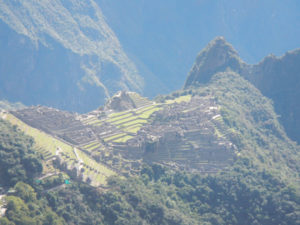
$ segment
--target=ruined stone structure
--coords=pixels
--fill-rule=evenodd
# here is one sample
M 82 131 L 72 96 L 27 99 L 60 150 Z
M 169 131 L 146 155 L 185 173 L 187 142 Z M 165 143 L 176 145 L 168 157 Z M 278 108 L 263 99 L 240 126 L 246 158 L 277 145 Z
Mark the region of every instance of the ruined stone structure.
M 41 106 L 31 107 L 12 112 L 12 114 L 30 126 L 37 128 L 79 149 L 116 172 L 125 175 L 134 174 L 139 171 L 142 162 L 151 163 L 155 162 L 174 167 L 205 172 L 215 172 L 231 164 L 235 156 L 235 147 L 227 137 L 225 127 L 217 105 L 210 96 L 194 96 L 188 101 L 168 103 L 155 103 L 140 97 L 134 93 L 119 93 L 120 99 L 116 97 L 109 102 L 109 106 L 103 107 L 90 113 L 81 115 Z M 120 108 L 114 110 L 115 106 L 113 101 L 125 107 L 130 103 L 130 108 L 120 112 Z M 120 103 L 123 98 L 126 98 L 126 104 Z

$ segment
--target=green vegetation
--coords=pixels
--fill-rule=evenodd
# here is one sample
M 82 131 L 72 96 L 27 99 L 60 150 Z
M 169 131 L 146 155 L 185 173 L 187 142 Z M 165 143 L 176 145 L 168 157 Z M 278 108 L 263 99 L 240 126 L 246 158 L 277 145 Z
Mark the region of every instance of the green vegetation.
M 129 92 L 130 97 L 134 103 L 137 109 L 138 108 L 142 107 L 152 104 L 152 102 L 146 98 L 145 98 L 134 92 Z
M 134 125 L 123 129 L 124 132 L 135 133 L 135 134 L 139 131 L 142 126 L 141 124 L 136 124 L 138 125 Z
M 157 108 L 153 108 L 146 111 L 143 111 L 139 116 L 139 118 L 146 119 L 147 119 L 155 112 L 160 110 L 160 108 L 156 107 Z
M 133 115 L 132 112 L 129 112 L 129 113 L 118 115 L 120 116 L 115 115 L 111 117 L 108 117 L 110 118 L 105 121 L 112 123 L 119 120 L 124 118 L 131 117 Z
M 299 180 L 300 168 L 299 164 L 300 156 L 299 146 L 296 146 L 286 135 L 282 127 L 279 123 L 270 100 L 266 98 L 251 84 L 236 73 L 228 72 L 215 74 L 208 85 L 195 88 L 185 91 L 191 91 L 193 95 L 208 96 L 214 99 L 220 107 L 221 116 L 213 120 L 217 126 L 225 126 L 224 131 L 216 129 L 217 136 L 225 136 L 231 140 L 236 146 L 240 156 L 249 158 L 256 166 L 273 171 L 285 179 L 290 180 Z
M 35 142 L 34 146 L 37 152 L 38 151 L 43 155 L 46 160 L 50 157 L 56 155 L 56 151 L 58 150 L 66 163 L 69 165 L 76 163 L 78 160 L 74 152 L 73 147 L 61 141 L 56 139 L 45 133 L 29 126 L 24 123 L 12 115 L 10 114 L 5 118 L 15 125 L 27 134 L 34 138 Z M 99 163 L 94 160 L 89 156 L 83 152 L 77 149 L 77 153 L 80 159 L 93 170 L 100 171 L 102 175 L 97 175 L 95 180 L 93 181 L 93 185 L 106 185 L 106 178 L 112 175 L 116 174 L 103 165 Z M 89 146 L 90 147 L 85 149 L 92 151 L 97 146 Z M 88 176 L 88 170 L 85 170 L 83 173 L 84 176 Z
M 147 107 L 140 108 L 134 111 L 138 114 L 140 114 L 140 113 L 151 109 L 157 107 L 158 104 L 154 104 L 156 105 L 145 106 Z
M 127 135 L 126 136 L 113 140 L 113 142 L 122 143 L 123 143 L 127 141 L 132 138 L 133 138 L 133 136 Z
M 16 191 L 16 195 L 6 197 L 7 206 L 7 210 L 4 218 L 0 218 L 0 224 L 7 225 L 36 225 L 40 224 L 47 225 L 62 225 L 66 224 L 62 218 L 61 218 L 50 208 L 46 199 L 37 198 L 37 194 L 35 190 L 31 186 L 27 184 L 22 182 L 18 182 L 14 187 Z
M 138 116 L 130 116 L 132 117 L 127 117 L 123 119 L 118 120 L 114 122 L 112 123 L 116 125 L 117 125 L 130 121 L 138 119 Z
M 64 182 L 67 177 L 61 174 L 48 177 L 38 183 L 32 182 L 41 172 L 41 160 L 35 152 L 34 146 L 39 147 L 39 152 L 44 152 L 43 148 L 50 150 L 59 146 L 64 150 L 63 145 L 57 142 L 53 145 L 52 137 L 25 125 L 9 114 L 8 119 L 19 126 L 21 130 L 34 137 L 36 142 L 5 121 L 0 121 L 0 178 L 1 184 L 14 188 L 16 192 L 7 197 L 7 211 L 4 217 L 0 219 L 0 224 L 58 224 L 94 225 L 108 224 L 120 225 L 129 224 L 174 225 L 189 224 L 220 225 L 259 224 L 274 225 L 272 224 L 295 225 L 300 223 L 300 198 L 299 181 L 300 167 L 299 147 L 287 137 L 277 118 L 270 101 L 248 82 L 235 73 L 227 72 L 214 75 L 207 85 L 175 93 L 161 101 L 171 100 L 175 102 L 188 100 L 186 96 L 200 96 L 211 99 L 218 107 L 220 114 L 211 119 L 215 133 L 220 138 L 226 138 L 231 141 L 237 157 L 231 166 L 216 174 L 190 173 L 164 167 L 158 164 L 144 165 L 141 171 L 136 171 L 136 176 L 127 178 L 114 176 L 115 172 L 93 159 L 86 153 L 78 149 L 69 149 L 79 162 L 85 184 L 72 180 L 69 185 Z M 127 119 L 119 125 L 123 132 L 114 134 L 106 138 L 107 142 L 125 142 L 131 138 L 126 132 L 137 133 L 143 123 L 148 123 L 150 115 L 161 108 L 153 104 L 138 110 L 137 115 L 121 114 L 109 118 L 114 123 Z M 88 150 L 96 148 L 99 144 L 95 141 L 81 147 Z M 193 142 L 182 144 L 183 150 L 189 150 Z M 105 190 L 93 187 L 99 185 L 105 185 Z M 114 159 L 110 159 L 105 163 L 109 165 Z M 135 120 L 126 121 L 130 116 Z
M 97 186 L 106 184 L 106 178 L 112 175 L 116 175 L 116 173 L 102 164 L 94 160 L 89 156 L 85 153 L 80 150 L 77 150 L 78 157 L 83 163 L 85 167 L 89 168 L 89 169 L 84 171 L 84 176 L 89 176 L 89 173 L 92 171 L 97 171 L 101 174 L 95 178 L 93 181 L 93 185 Z
M 96 146 L 100 146 L 100 142 L 99 144 L 98 141 L 93 141 L 92 143 L 82 146 L 83 149 L 90 149 Z
M 76 157 L 73 151 L 73 147 L 59 140 L 54 138 L 47 134 L 35 128 L 31 127 L 23 122 L 12 115 L 8 114 L 6 118 L 9 122 L 13 124 L 18 126 L 24 133 L 34 138 L 36 147 L 37 150 L 41 149 L 45 150 L 50 153 L 54 156 L 56 153 L 57 149 L 61 149 L 67 157 L 75 159 Z
M 5 185 L 13 185 L 19 181 L 28 181 L 42 172 L 42 166 L 41 159 L 40 155 L 36 154 L 34 147 L 34 140 L 29 137 L 24 135 L 22 132 L 18 131 L 17 126 L 13 126 L 7 122 L 0 119 L 0 186 Z
M 47 224 L 74 224 L 87 225 L 116 224 L 120 225 L 127 224 L 149 224 L 153 225 L 170 224 L 190 224 L 225 225 L 230 224 L 234 225 L 245 224 L 270 224 L 295 225 L 299 223 L 300 190 L 291 184 L 287 184 L 276 175 L 264 170 L 259 170 L 246 158 L 241 158 L 230 170 L 214 175 L 189 174 L 182 172 L 169 170 L 159 165 L 145 166 L 139 176 L 127 179 L 121 179 L 114 177 L 109 179 L 109 188 L 105 191 L 100 191 L 90 186 L 74 182 L 62 188 L 41 195 L 41 186 L 37 185 L 33 188 L 23 183 L 18 183 L 15 187 L 17 193 L 7 199 L 9 203 L 6 215 L 0 222 L 12 222 L 19 225 L 21 220 L 30 222 L 23 224 L 39 224 L 38 221 L 43 221 Z M 50 223 L 51 219 L 55 219 L 55 223 Z
M 103 140 L 106 142 L 107 142 L 120 137 L 126 136 L 126 134 L 124 133 L 118 133 L 120 134 L 116 134 L 108 137 Z
M 98 144 L 91 146 L 87 148 L 84 148 L 85 150 L 92 151 L 102 146 L 101 145 L 99 142 Z
M 166 100 L 166 104 L 171 104 L 184 102 L 188 102 L 190 101 L 192 96 L 190 95 L 185 95 L 178 97 L 174 99 L 170 99 Z
M 102 122 L 99 120 L 94 120 L 89 122 L 86 124 L 97 126 L 101 126 Z
M 147 123 L 147 120 L 143 119 L 135 119 L 137 120 L 133 120 L 126 123 L 124 123 L 118 126 L 118 128 L 124 128 L 134 125 L 139 124 L 143 124 Z
M 125 115 L 123 114 L 129 115 L 127 114 L 131 115 L 131 111 L 121 111 L 123 112 L 113 113 L 109 114 L 108 117 L 112 119 L 113 118 L 121 116 Z

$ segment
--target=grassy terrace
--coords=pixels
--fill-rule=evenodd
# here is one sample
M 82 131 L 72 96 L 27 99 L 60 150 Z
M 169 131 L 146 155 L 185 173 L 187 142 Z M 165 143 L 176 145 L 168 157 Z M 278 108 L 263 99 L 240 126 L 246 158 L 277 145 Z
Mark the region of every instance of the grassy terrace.
M 73 147 L 41 131 L 26 124 L 11 114 L 8 114 L 6 118 L 8 121 L 15 125 L 16 125 L 26 134 L 33 137 L 35 141 L 36 149 L 41 151 L 42 154 L 48 153 L 47 157 L 50 157 L 49 153 L 52 156 L 56 155 L 56 151 L 59 147 L 65 154 L 65 155 L 70 157 L 76 159 L 76 157 L 73 151 Z
M 180 103 L 184 101 L 184 102 L 188 102 L 190 101 L 192 96 L 190 95 L 183 95 L 185 96 L 181 96 L 177 98 L 169 100 L 166 100 L 166 104 Z
M 89 148 L 93 146 L 98 144 L 98 142 L 97 141 L 93 141 L 93 142 L 83 146 L 81 147 L 85 149 L 88 148 Z
M 96 149 L 102 146 L 100 145 L 102 144 L 98 143 L 89 147 L 84 147 L 83 149 L 87 150 L 87 151 L 91 152 Z
M 87 118 L 83 120 L 82 121 L 83 124 L 86 125 L 90 125 L 99 126 L 103 123 L 96 117 L 94 116 Z
M 160 110 L 162 108 L 154 107 L 156 108 L 152 108 L 146 111 L 143 111 L 139 116 L 139 118 L 146 119 L 147 119 L 155 112 Z
M 114 122 L 111 123 L 115 125 L 121 124 L 132 120 L 138 119 L 138 116 L 129 116 L 131 117 L 127 117 L 123 119 L 117 120 Z
M 57 148 L 61 148 L 61 153 L 60 153 L 68 165 L 75 163 L 77 159 L 72 146 L 65 143 L 45 133 L 26 124 L 14 116 L 9 113 L 6 118 L 8 121 L 17 126 L 26 134 L 33 137 L 35 141 L 35 147 L 40 153 L 44 155 L 45 159 L 50 158 L 56 155 Z M 78 149 L 77 152 L 79 159 L 81 159 L 86 167 L 90 168 L 92 169 L 86 169 L 83 176 L 87 176 L 89 172 L 94 173 L 92 177 L 92 185 L 106 185 L 106 178 L 111 175 L 116 175 L 116 173 L 103 165 L 97 162 L 86 154 Z M 91 149 L 97 147 L 97 141 L 85 146 L 86 148 Z M 98 171 L 99 174 L 94 172 L 92 171 Z
M 101 126 L 102 122 L 100 120 L 96 119 L 88 123 L 88 125 Z
M 116 126 L 119 128 L 124 129 L 130 126 L 140 124 L 146 124 L 148 121 L 144 119 L 137 119 L 135 120 L 130 121 L 126 123 L 123 123 L 123 124 Z
M 130 139 L 134 137 L 133 136 L 127 135 L 126 136 L 113 140 L 113 142 L 122 143 L 124 143 Z
M 100 173 L 96 176 L 93 177 L 93 182 L 104 185 L 106 184 L 106 178 L 112 175 L 117 175 L 116 173 L 100 163 L 96 162 L 94 159 L 90 158 L 87 154 L 82 151 L 81 152 L 78 148 L 77 152 L 78 156 L 83 162 L 85 169 L 84 176 L 88 176 L 92 175 L 89 173 L 95 173 L 95 175 L 96 175 L 95 171 L 99 172 Z
M 127 111 L 129 110 L 121 112 L 116 113 L 112 113 L 108 115 L 108 118 L 113 118 L 121 116 L 128 113 L 131 113 L 131 111 Z
M 153 108 L 155 108 L 159 106 L 160 105 L 156 104 L 154 105 L 146 106 L 135 110 L 136 113 L 139 114 L 145 111 L 147 111 Z
M 86 118 L 83 120 L 81 121 L 85 124 L 89 124 L 91 122 L 95 121 L 97 118 L 93 116 L 92 117 Z
M 101 144 L 97 144 L 97 145 L 91 147 L 87 149 L 84 149 L 90 152 L 92 152 L 97 149 L 99 149 L 102 145 Z
M 135 104 L 137 108 L 151 104 L 152 102 L 146 98 L 140 96 L 139 94 L 135 93 L 130 93 L 130 96 L 133 101 Z
M 104 138 L 105 143 L 106 142 L 112 142 L 110 141 L 121 143 L 125 142 L 133 137 L 132 135 L 137 133 L 144 124 L 148 123 L 148 120 L 153 113 L 157 111 L 162 109 L 161 105 L 159 104 L 153 104 L 149 100 L 146 105 L 136 110 L 129 110 L 122 112 L 115 113 L 109 114 L 107 118 L 102 121 L 104 121 L 108 123 L 110 123 L 116 126 L 120 130 L 114 134 L 110 134 L 112 135 Z M 88 148 L 94 144 L 92 143 L 91 143 L 87 146 L 83 146 L 84 149 Z
M 128 112 L 128 113 L 117 116 L 112 117 L 107 119 L 106 121 L 112 123 L 121 119 L 133 116 L 133 113 L 132 112 Z
M 124 132 L 133 133 L 137 133 L 140 129 L 142 126 L 142 124 L 137 124 L 132 126 L 131 126 L 123 129 Z
M 126 136 L 126 133 L 120 133 L 118 134 L 117 134 L 110 136 L 106 138 L 104 138 L 104 141 L 107 142 L 112 141 L 110 140 L 116 139 L 121 137 Z

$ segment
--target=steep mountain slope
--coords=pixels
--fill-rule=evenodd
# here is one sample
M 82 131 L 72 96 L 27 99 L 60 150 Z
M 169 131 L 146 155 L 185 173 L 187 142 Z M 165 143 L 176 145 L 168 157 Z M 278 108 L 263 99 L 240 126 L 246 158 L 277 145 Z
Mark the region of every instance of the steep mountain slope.
M 300 97 L 299 87 L 300 83 L 300 75 L 299 77 L 300 68 L 299 64 L 300 58 L 300 50 L 295 50 L 287 53 L 283 56 L 279 58 L 272 56 L 267 56 L 261 63 L 254 65 L 249 65 L 243 62 L 239 57 L 237 53 L 229 43 L 227 43 L 223 37 L 219 37 L 208 44 L 206 48 L 200 52 L 194 65 L 190 72 L 184 87 L 187 88 L 198 83 L 205 83 L 209 81 L 214 74 L 218 72 L 233 71 L 239 74 L 249 81 L 262 92 L 262 94 L 272 99 L 273 100 L 276 113 L 280 116 L 279 120 L 283 125 L 290 138 L 300 143 L 300 122 L 298 116 L 300 112 L 300 106 L 297 101 Z
M 262 95 L 261 91 L 234 70 L 241 71 L 248 67 L 221 37 L 215 41 L 228 50 L 219 52 L 215 44 L 210 45 L 215 51 L 203 51 L 202 60 L 198 60 L 191 73 L 196 73 L 184 90 L 180 90 L 167 96 L 160 96 L 153 102 L 133 92 L 119 92 L 97 109 L 85 114 L 73 113 L 43 106 L 33 106 L 10 112 L 2 110 L 0 114 L 0 177 L 5 181 L 4 195 L 0 195 L 0 224 L 74 224 L 78 225 L 105 224 L 179 224 L 235 225 L 244 224 L 272 224 L 299 225 L 300 205 L 299 175 L 300 171 L 300 147 L 289 139 L 279 122 L 270 99 Z M 201 68 L 209 74 L 203 79 L 198 79 L 197 73 L 205 76 Z M 13 186 L 12 193 L 6 190 Z M 23 134 L 31 135 L 34 140 Z M 2 119 L 9 121 L 13 126 Z
M 276 171 L 283 177 L 289 178 L 290 174 L 298 177 L 300 169 L 299 165 L 300 155 L 300 148 L 286 134 L 278 119 L 270 100 L 262 95 L 260 91 L 253 86 L 253 85 L 238 74 L 233 72 L 221 72 L 214 75 L 208 85 L 197 89 L 196 92 L 209 93 L 213 93 L 216 99 L 216 103 L 220 106 L 221 115 L 225 125 L 229 131 L 226 136 L 235 144 L 239 152 L 238 156 L 247 158 L 258 167 L 267 168 Z
M 268 168 L 280 174 L 283 178 L 297 180 L 299 173 L 299 148 L 286 135 L 278 120 L 270 101 L 259 92 L 252 84 L 236 73 L 230 71 L 214 74 L 206 85 L 194 86 L 188 89 L 161 98 L 160 102 L 153 102 L 146 99 L 133 92 L 121 92 L 116 94 L 105 106 L 86 114 L 75 114 L 41 106 L 27 108 L 2 114 L 4 118 L 19 126 L 30 135 L 34 135 L 40 145 L 48 150 L 40 152 L 47 158 L 58 158 L 59 164 L 70 172 L 84 181 L 96 186 L 106 184 L 105 180 L 109 174 L 115 173 L 125 176 L 139 173 L 144 163 L 159 163 L 172 168 L 178 168 L 190 171 L 200 171 L 206 173 L 214 173 L 229 169 L 237 159 L 246 159 L 261 169 Z M 54 143 L 48 146 L 43 146 L 42 138 L 47 134 L 47 143 Z M 32 131 L 42 132 L 41 136 Z M 89 167 L 89 161 L 93 163 Z
M 252 83 L 266 96 L 273 100 L 276 113 L 280 115 L 279 119 L 284 126 L 287 133 L 292 139 L 300 144 L 300 103 L 299 105 L 300 91 L 299 89 L 300 85 L 300 49 L 288 52 L 281 57 L 268 56 L 263 61 L 256 65 L 253 65 L 251 69 L 245 70 L 243 71 L 242 75 Z
M 120 89 L 137 91 L 142 92 L 144 85 L 143 81 L 134 64 L 127 56 L 114 33 L 106 23 L 103 15 L 97 4 L 92 0 L 83 2 L 78 0 L 56 1 L 5 1 L 0 1 L 0 28 L 1 32 L 0 77 L 0 96 L 10 101 L 20 101 L 26 104 L 39 104 L 50 105 L 65 109 L 81 111 L 88 111 L 100 104 L 104 104 L 104 99 Z
M 215 73 L 207 84 L 201 84 L 159 98 L 160 102 L 152 102 L 132 92 L 119 92 L 105 106 L 86 114 L 75 114 L 41 106 L 27 108 L 9 113 L 3 111 L 1 116 L 35 138 L 36 151 L 42 154 L 44 167 L 43 176 L 35 182 L 28 181 L 33 188 L 20 182 L 15 185 L 16 193 L 6 199 L 8 203 L 4 206 L 6 212 L 0 223 L 16 222 L 23 218 L 31 222 L 44 220 L 46 214 L 46 220 L 60 220 L 62 224 L 136 224 L 136 222 L 146 224 L 261 224 L 299 224 L 299 171 L 300 152 L 298 146 L 288 138 L 278 121 L 270 100 L 239 74 L 230 71 Z M 20 205 L 24 208 L 21 214 L 18 207 L 9 207 L 12 205 Z M 71 180 L 71 184 L 65 184 L 64 176 Z M 34 205 L 36 210 L 32 212 L 26 209 Z M 123 178 L 107 176 L 117 174 Z M 114 103 L 126 108 L 116 108 Z M 0 120 L 0 125 L 9 123 Z M 66 171 L 69 175 L 62 174 L 61 170 Z M 32 198 L 38 193 L 39 198 Z

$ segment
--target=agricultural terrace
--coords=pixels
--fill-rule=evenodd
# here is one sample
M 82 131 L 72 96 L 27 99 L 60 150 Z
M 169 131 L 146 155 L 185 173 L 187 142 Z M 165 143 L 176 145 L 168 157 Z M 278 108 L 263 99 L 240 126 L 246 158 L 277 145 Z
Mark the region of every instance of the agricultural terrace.
M 149 118 L 153 113 L 162 109 L 162 106 L 159 104 L 153 104 L 153 102 L 143 98 L 141 99 L 137 97 L 135 100 L 140 107 L 136 109 L 129 110 L 121 112 L 112 113 L 108 115 L 105 119 L 100 120 L 95 117 L 90 116 L 82 122 L 107 131 L 99 135 L 105 142 L 125 143 L 132 138 L 137 135 L 138 131 L 146 124 L 149 122 Z M 101 148 L 101 144 L 97 141 L 95 141 L 80 147 L 89 152 Z M 111 129 L 110 125 L 116 129 Z
M 102 164 L 97 162 L 88 155 L 82 151 L 78 149 L 77 150 L 78 160 L 82 162 L 83 176 L 84 181 L 90 180 L 92 185 L 97 186 L 106 184 L 106 178 L 112 175 L 117 175 L 116 173 Z
M 45 156 L 45 153 L 49 158 L 49 155 L 54 156 L 57 154 L 57 149 L 59 149 L 63 152 L 66 157 L 76 159 L 76 157 L 73 151 L 73 147 L 41 131 L 26 124 L 11 114 L 8 114 L 6 118 L 8 121 L 14 125 L 16 125 L 26 134 L 34 138 L 35 142 L 36 149 L 42 151 L 41 153 Z
M 72 146 L 65 143 L 41 131 L 26 124 L 11 114 L 6 115 L 6 119 L 14 125 L 15 125 L 26 134 L 34 138 L 35 142 L 35 149 L 43 155 L 45 160 L 49 159 L 58 154 L 62 157 L 67 164 L 67 167 L 70 168 L 79 162 L 82 162 L 84 169 L 82 174 L 85 179 L 90 178 L 91 184 L 97 186 L 106 184 L 106 178 L 111 175 L 116 175 L 116 173 L 99 163 L 92 159 L 90 156 L 78 149 L 77 148 L 76 154 Z M 94 147 L 92 145 L 87 147 Z
M 190 95 L 183 95 L 185 96 L 181 96 L 174 99 L 168 100 L 166 100 L 166 104 L 171 104 L 185 102 L 190 102 L 192 96 Z

